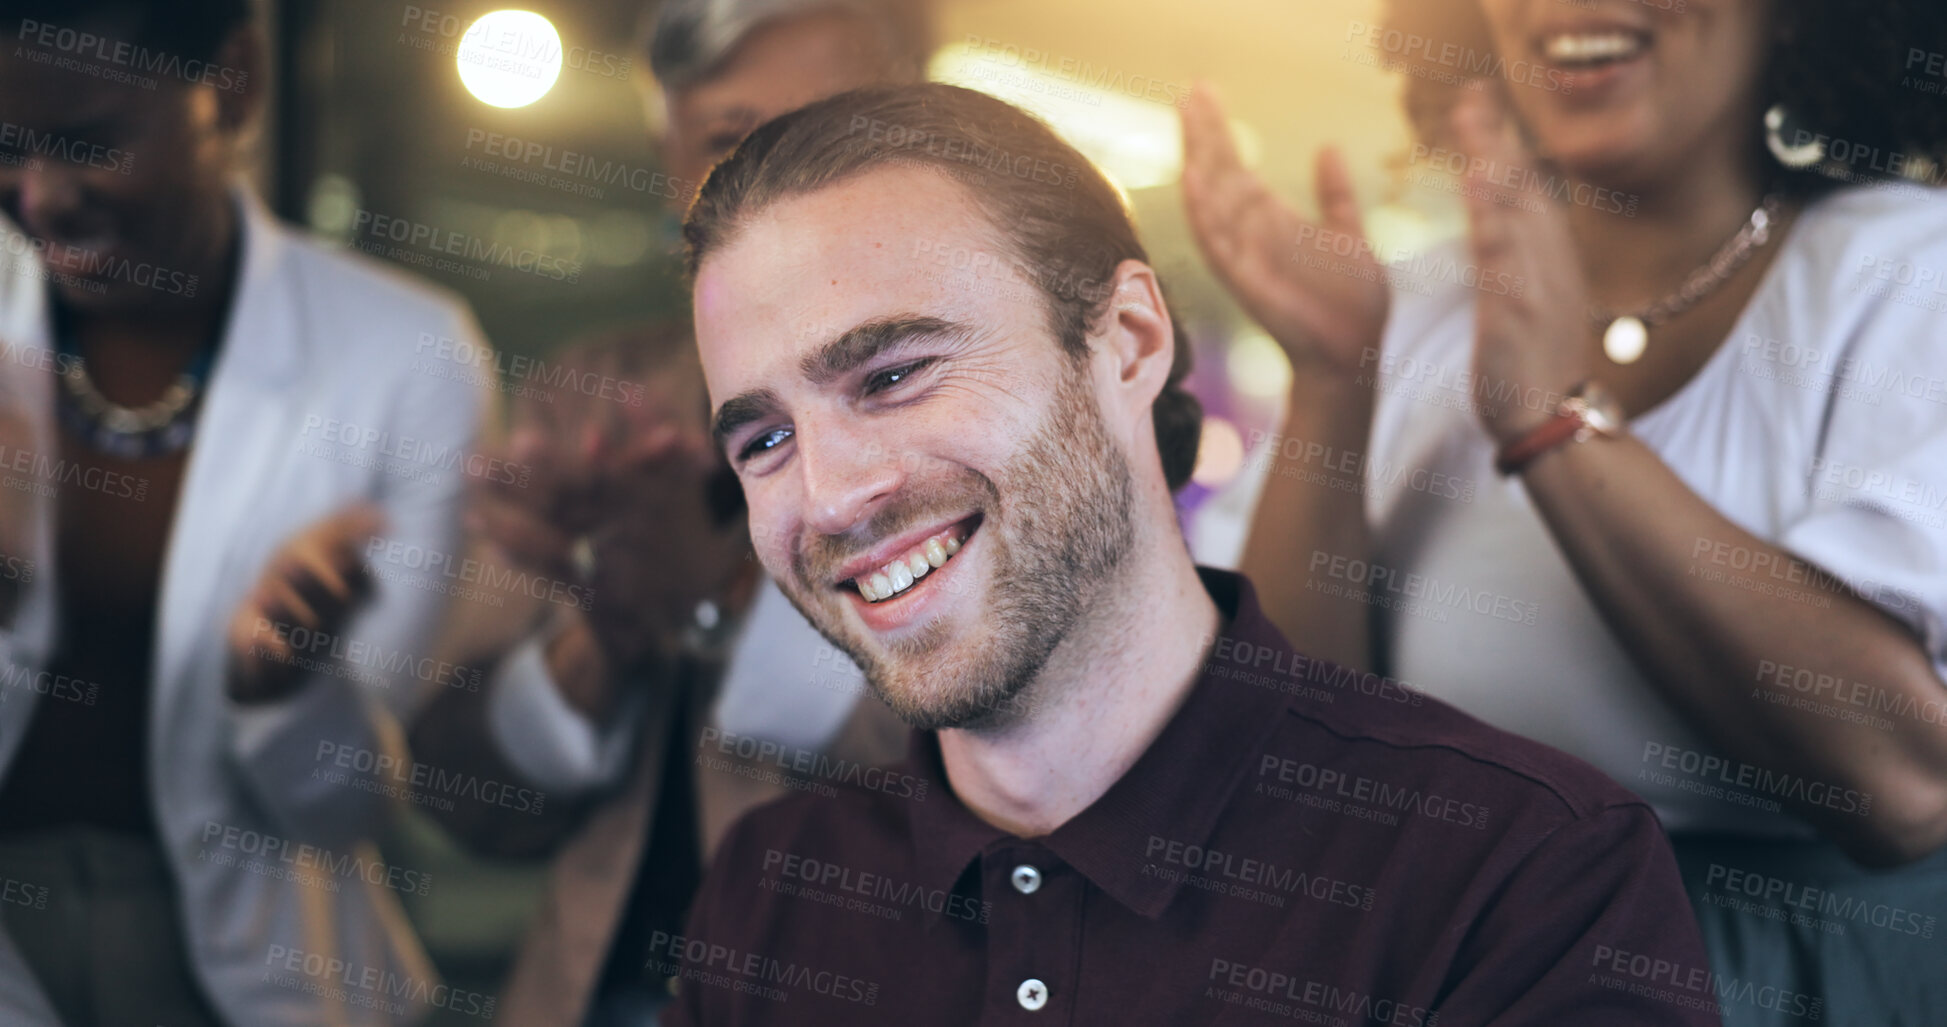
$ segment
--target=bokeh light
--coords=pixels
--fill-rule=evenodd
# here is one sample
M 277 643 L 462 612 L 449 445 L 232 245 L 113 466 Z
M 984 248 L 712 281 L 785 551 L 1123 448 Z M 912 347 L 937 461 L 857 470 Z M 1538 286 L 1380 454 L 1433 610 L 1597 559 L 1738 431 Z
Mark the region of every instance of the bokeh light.
M 1244 464 L 1245 449 L 1241 435 L 1235 426 L 1221 417 L 1209 416 L 1204 419 L 1197 463 L 1191 479 L 1198 484 L 1213 490 L 1219 489 L 1236 477 Z
M 533 104 L 548 93 L 558 78 L 564 61 L 561 40 L 553 25 L 543 15 L 523 10 L 500 10 L 483 15 L 466 31 L 457 48 L 456 60 L 461 80 L 472 95 L 493 107 L 518 108 Z
M 1240 394 L 1256 399 L 1275 400 L 1288 392 L 1292 378 L 1292 370 L 1288 359 L 1275 341 L 1262 331 L 1252 330 L 1239 335 L 1233 342 L 1225 357 L 1225 367 L 1230 386 Z

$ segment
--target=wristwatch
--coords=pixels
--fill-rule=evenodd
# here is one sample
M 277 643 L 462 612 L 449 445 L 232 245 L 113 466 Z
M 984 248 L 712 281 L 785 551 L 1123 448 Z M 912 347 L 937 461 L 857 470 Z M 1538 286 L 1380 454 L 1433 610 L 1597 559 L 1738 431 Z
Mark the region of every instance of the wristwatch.
M 1626 430 L 1625 412 L 1616 398 L 1597 382 L 1590 380 L 1582 383 L 1569 393 L 1550 420 L 1506 445 L 1496 457 L 1495 468 L 1503 477 L 1518 473 L 1537 457 L 1569 441 L 1582 442 L 1595 437 L 1616 438 Z

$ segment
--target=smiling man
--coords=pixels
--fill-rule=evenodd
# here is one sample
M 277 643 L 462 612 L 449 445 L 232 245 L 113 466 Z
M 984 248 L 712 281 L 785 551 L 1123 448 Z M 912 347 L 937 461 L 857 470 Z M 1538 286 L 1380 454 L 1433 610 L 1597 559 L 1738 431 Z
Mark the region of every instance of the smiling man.
M 1573 759 L 1490 729 L 1397 683 L 1341 670 L 1288 650 L 1239 576 L 1196 568 L 1178 531 L 1170 498 L 1193 465 L 1199 410 L 1180 386 L 1190 363 L 1153 271 L 1114 190 L 1075 152 L 1027 115 L 980 93 L 932 85 L 851 92 L 767 123 L 710 175 L 687 220 L 699 341 L 720 441 L 743 481 L 758 555 L 796 606 L 864 669 L 875 692 L 917 729 L 908 763 L 887 775 L 808 767 L 819 788 L 753 812 L 723 842 L 685 934 L 656 937 L 651 960 L 682 967 L 678 1023 L 1231 1023 L 1299 1019 L 1399 1024 L 1715 1024 L 1714 988 L 1667 846 L 1646 806 Z

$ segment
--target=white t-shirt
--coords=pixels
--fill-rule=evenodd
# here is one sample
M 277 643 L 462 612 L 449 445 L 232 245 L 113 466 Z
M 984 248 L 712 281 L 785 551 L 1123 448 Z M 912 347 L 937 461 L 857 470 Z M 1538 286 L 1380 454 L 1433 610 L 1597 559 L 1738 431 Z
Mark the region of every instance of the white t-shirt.
M 1441 268 L 1466 266 L 1459 244 L 1416 262 L 1408 288 L 1397 288 L 1381 355 L 1371 369 L 1381 391 L 1365 474 L 1367 515 L 1376 535 L 1372 568 L 1321 566 L 1309 579 L 1372 590 L 1388 672 L 1487 721 L 1587 760 L 1650 800 L 1668 828 L 1781 836 L 1809 833 L 1772 801 L 1796 787 L 1789 779 L 1752 777 L 1791 768 L 1744 768 L 1688 727 L 1627 658 L 1558 550 L 1518 478 L 1503 480 L 1492 469 L 1493 447 L 1470 407 L 1474 291 Z M 1912 187 L 1855 187 L 1821 199 L 1804 212 L 1725 343 L 1682 390 L 1632 422 L 1632 431 L 1692 489 L 1736 524 L 1827 571 L 1912 627 L 1947 680 L 1947 195 Z M 1936 702 L 1911 709 L 1888 705 L 1886 693 L 1782 669 L 1736 684 L 1757 702 L 1811 698 L 1846 715 L 1947 724 L 1947 684 Z M 1822 597 L 1746 552 L 1705 545 L 1667 557 L 1721 587 Z

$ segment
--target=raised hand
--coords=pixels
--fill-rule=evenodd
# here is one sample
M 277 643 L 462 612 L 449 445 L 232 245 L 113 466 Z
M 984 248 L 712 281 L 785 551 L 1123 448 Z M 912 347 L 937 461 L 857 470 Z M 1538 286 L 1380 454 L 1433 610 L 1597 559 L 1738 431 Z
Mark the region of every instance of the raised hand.
M 1452 112 L 1456 137 L 1471 159 L 1466 194 L 1472 252 L 1482 282 L 1509 283 L 1509 287 L 1477 290 L 1473 373 L 1488 387 L 1479 391 L 1478 416 L 1491 436 L 1506 444 L 1554 413 L 1534 402 L 1494 402 L 1493 397 L 1562 395 L 1592 374 L 1590 354 L 1589 287 L 1573 244 L 1567 214 L 1558 201 L 1526 193 L 1511 184 L 1506 169 L 1537 166 L 1538 160 L 1522 142 L 1493 95 L 1468 90 Z
M 1183 189 L 1190 228 L 1214 273 L 1250 316 L 1280 344 L 1300 375 L 1309 372 L 1347 378 L 1355 377 L 1368 349 L 1378 347 L 1388 313 L 1390 296 L 1384 269 L 1366 240 L 1358 204 L 1342 157 L 1329 147 L 1319 153 L 1316 178 L 1320 220 L 1311 223 L 1270 191 L 1260 177 L 1244 167 L 1230 138 L 1221 107 L 1206 85 L 1197 87 L 1183 113 L 1185 151 Z
M 537 470 L 525 489 L 508 483 L 482 483 L 471 500 L 468 523 L 477 536 L 514 565 L 582 584 L 593 598 L 579 617 L 610 666 L 625 665 L 650 653 L 671 651 L 702 600 L 721 600 L 744 567 L 748 546 L 719 455 L 706 436 L 702 377 L 686 355 L 655 363 L 638 352 L 641 341 L 626 337 L 571 350 L 559 359 L 579 375 L 629 381 L 631 399 L 595 398 L 562 390 L 517 401 L 507 444 L 507 459 Z
M 372 589 L 362 553 L 384 522 L 377 508 L 359 503 L 313 524 L 288 541 L 267 562 L 258 581 L 233 614 L 228 634 L 228 695 L 239 703 L 267 702 L 288 695 L 303 678 L 308 652 L 328 648 Z

